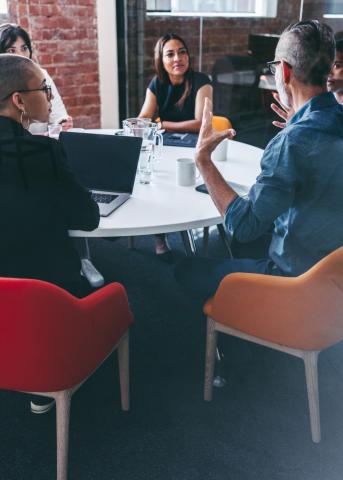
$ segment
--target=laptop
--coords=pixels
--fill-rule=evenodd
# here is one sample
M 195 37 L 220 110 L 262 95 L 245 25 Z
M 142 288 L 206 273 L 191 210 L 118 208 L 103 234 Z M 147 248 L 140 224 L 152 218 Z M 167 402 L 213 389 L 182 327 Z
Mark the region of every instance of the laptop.
M 138 137 L 120 136 L 101 134 L 70 132 L 62 132 L 59 138 L 69 166 L 80 183 L 92 192 L 92 198 L 99 204 L 100 215 L 106 217 L 131 197 L 141 148 L 142 139 Z

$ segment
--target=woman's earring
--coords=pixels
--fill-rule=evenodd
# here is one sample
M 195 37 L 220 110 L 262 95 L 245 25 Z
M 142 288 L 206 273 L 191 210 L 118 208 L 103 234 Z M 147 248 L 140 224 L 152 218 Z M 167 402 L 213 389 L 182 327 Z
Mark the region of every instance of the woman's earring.
M 27 130 L 29 130 L 28 129 L 30 125 L 30 120 L 28 115 L 26 113 L 24 108 L 22 111 L 21 109 L 21 118 L 20 120 L 23 128 Z M 26 117 L 26 119 L 24 119 L 24 114 Z M 24 122 L 26 122 L 26 125 L 24 125 Z

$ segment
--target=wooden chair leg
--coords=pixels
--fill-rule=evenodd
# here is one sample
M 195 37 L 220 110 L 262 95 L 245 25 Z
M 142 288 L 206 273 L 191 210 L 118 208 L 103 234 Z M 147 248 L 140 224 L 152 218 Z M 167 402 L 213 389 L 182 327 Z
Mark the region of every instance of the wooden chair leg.
M 318 353 L 320 352 L 314 351 L 303 351 L 303 358 L 305 366 L 305 371 L 307 388 L 309 407 L 312 439 L 314 443 L 319 443 L 321 439 L 320 420 L 319 400 L 318 379 L 318 371 L 317 367 Z
M 204 401 L 212 401 L 212 392 L 214 372 L 215 361 L 215 357 L 217 345 L 217 332 L 215 329 L 215 322 L 209 316 L 207 319 L 207 326 L 206 349 L 205 371 L 204 394 Z
M 127 333 L 121 341 L 118 347 L 118 360 L 119 368 L 120 386 L 121 400 L 122 410 L 128 411 L 130 406 L 129 397 L 129 333 Z
M 203 230 L 203 252 L 206 257 L 208 254 L 209 236 L 209 227 L 204 227 Z
M 59 393 L 55 396 L 56 404 L 56 424 L 57 446 L 57 480 L 67 480 L 68 474 L 68 458 L 69 436 L 70 411 L 71 395 L 71 390 L 66 390 Z

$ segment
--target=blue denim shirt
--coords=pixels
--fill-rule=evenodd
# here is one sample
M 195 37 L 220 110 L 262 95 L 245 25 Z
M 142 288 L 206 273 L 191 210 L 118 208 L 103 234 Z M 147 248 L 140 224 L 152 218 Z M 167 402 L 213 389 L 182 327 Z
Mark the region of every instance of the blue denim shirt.
M 269 252 L 269 256 L 285 275 L 296 276 L 307 270 L 323 257 L 343 244 L 343 106 L 338 104 L 332 93 L 325 93 L 311 99 L 293 116 L 288 125 L 271 140 L 266 148 L 261 161 L 261 172 L 246 198 L 238 197 L 228 206 L 225 215 L 225 223 L 228 230 L 238 241 L 249 242 L 262 235 L 274 224 Z

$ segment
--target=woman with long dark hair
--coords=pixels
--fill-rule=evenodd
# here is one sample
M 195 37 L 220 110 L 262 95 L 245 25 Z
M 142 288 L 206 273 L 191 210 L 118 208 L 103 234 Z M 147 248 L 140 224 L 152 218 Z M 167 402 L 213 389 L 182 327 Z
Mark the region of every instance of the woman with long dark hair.
M 160 38 L 155 45 L 154 54 L 154 68 L 156 74 L 147 88 L 145 101 L 138 117 L 150 118 L 154 120 L 158 117 L 162 128 L 170 132 L 199 132 L 200 128 L 204 103 L 206 96 L 212 100 L 212 89 L 211 82 L 208 76 L 202 73 L 193 71 L 189 51 L 185 41 L 179 36 L 173 33 L 169 33 Z M 173 260 L 171 252 L 165 234 L 157 234 L 155 238 L 155 251 L 160 258 L 168 262 Z
M 188 48 L 184 40 L 176 34 L 171 33 L 163 36 L 156 42 L 154 53 L 154 66 L 156 74 L 150 83 L 147 89 L 145 101 L 139 116 L 155 119 L 156 117 L 160 118 L 162 128 L 168 131 L 187 132 L 198 132 L 200 128 L 205 97 L 212 99 L 212 89 L 211 82 L 208 76 L 202 73 L 193 71 L 191 64 L 191 60 Z
M 32 43 L 29 34 L 20 26 L 16 24 L 7 23 L 0 25 L 0 54 L 7 53 L 15 54 L 32 59 L 33 50 L 32 49 Z M 47 83 L 47 84 L 51 85 L 52 91 L 52 106 L 48 121 L 51 123 L 61 123 L 63 130 L 67 130 L 73 127 L 72 117 L 68 115 L 66 109 L 55 84 L 46 70 L 41 68 Z M 35 134 L 35 125 L 31 123 L 30 131 Z

